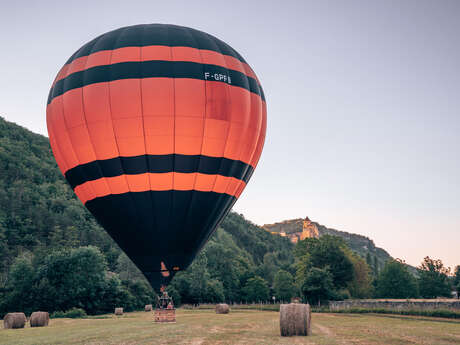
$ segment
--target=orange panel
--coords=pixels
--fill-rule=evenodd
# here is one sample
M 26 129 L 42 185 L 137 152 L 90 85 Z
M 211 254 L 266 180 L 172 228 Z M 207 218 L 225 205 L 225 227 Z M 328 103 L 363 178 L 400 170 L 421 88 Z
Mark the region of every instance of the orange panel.
M 227 138 L 230 125 L 229 121 L 218 120 L 209 118 L 207 118 L 205 123 L 204 136 L 208 138 L 222 139 L 226 139 Z
M 226 138 L 215 139 L 204 137 L 203 140 L 202 155 L 204 155 L 214 157 L 222 157 L 225 147 L 226 142 Z
M 241 183 L 245 183 L 242 181 L 234 178 L 230 178 L 225 193 L 231 195 L 235 195 Z
M 175 136 L 184 136 L 197 137 L 201 138 L 203 136 L 204 126 L 204 119 L 202 118 L 176 116 L 175 123 Z
M 144 117 L 144 129 L 146 136 L 174 136 L 174 117 L 170 116 L 164 116 L 162 117 Z
M 237 198 L 239 198 L 244 189 L 246 185 L 243 181 L 242 184 L 241 182 L 236 192 L 237 193 L 233 195 Z
M 91 185 L 97 197 L 102 197 L 111 194 L 111 191 L 105 178 L 103 178 L 93 181 L 91 181 L 87 184 Z
M 145 47 L 141 47 L 141 48 L 142 61 L 159 60 L 163 60 L 168 61 L 172 60 L 171 51 L 172 48 L 168 46 L 143 46 Z
M 99 83 L 88 85 L 83 87 L 83 93 L 84 109 L 86 120 L 88 124 L 93 123 L 99 121 L 111 121 L 110 104 L 109 92 L 108 83 Z
M 174 136 L 146 136 L 146 153 L 152 155 L 161 155 L 170 154 L 174 153 Z
M 174 79 L 175 101 L 175 112 L 176 116 L 187 116 L 204 117 L 206 100 L 205 85 L 205 81 L 201 80 L 187 79 L 176 78 L 178 79 Z
M 204 191 L 211 191 L 215 183 L 216 177 L 218 175 L 213 175 L 198 173 L 196 173 L 195 190 Z
M 122 62 L 137 61 L 141 61 L 141 48 L 139 47 L 124 47 L 113 50 L 112 53 L 111 60 L 111 64 L 119 63 Z
M 64 65 L 59 71 L 56 77 L 53 82 L 52 87 L 54 87 L 57 82 L 62 79 L 66 76 L 67 70 L 69 66 L 68 64 L 66 65 Z
M 144 125 L 145 137 L 146 153 L 155 155 L 156 154 L 169 154 L 174 153 L 174 117 L 144 117 Z
M 66 74 L 69 75 L 73 73 L 81 71 L 85 69 L 86 69 L 87 56 L 83 56 L 73 61 L 69 66 Z
M 88 123 L 88 129 L 92 144 L 96 155 L 99 160 L 113 158 L 118 156 L 118 150 L 113 131 L 112 122 L 111 120 L 92 123 Z
M 225 193 L 229 184 L 230 177 L 220 176 L 222 175 L 217 175 L 216 180 L 214 186 L 212 190 L 217 193 Z
M 149 175 L 151 190 L 156 191 L 160 191 L 171 190 L 173 186 L 173 173 L 171 172 L 169 173 L 151 173 L 147 174 Z
M 144 155 L 146 151 L 146 145 L 144 141 L 144 136 L 139 137 L 127 138 L 122 139 L 118 138 L 116 140 L 120 156 L 126 157 L 133 156 Z
M 168 115 L 173 116 L 174 112 L 174 82 L 172 78 L 145 78 L 141 80 L 143 112 L 144 116 L 163 116 Z
M 143 120 L 141 116 L 135 117 L 133 116 L 128 118 L 123 118 L 113 119 L 112 124 L 113 122 L 113 127 L 115 135 L 117 139 L 122 138 L 143 137 Z
M 136 175 L 124 175 L 108 178 L 102 178 L 97 180 L 85 182 L 85 183 L 76 187 L 75 192 L 84 204 L 88 201 L 97 197 L 102 197 L 111 194 L 119 194 L 131 192 L 156 191 L 179 190 L 194 190 L 207 192 L 212 191 L 219 193 L 224 193 L 230 195 L 238 195 L 235 193 L 241 193 L 245 186 L 245 183 L 232 177 L 227 177 L 219 175 L 208 175 L 196 173 L 172 173 L 148 173 Z M 107 189 L 109 184 L 111 190 Z M 195 176 L 197 181 L 195 184 Z
M 130 191 L 135 192 L 140 192 L 148 190 L 150 190 L 150 183 L 148 174 L 146 173 L 147 174 L 131 175 L 125 175 L 128 182 L 129 187 Z
M 83 108 L 82 92 L 82 88 L 78 88 L 76 89 L 70 90 L 58 97 L 62 97 L 63 99 L 65 121 L 68 128 L 85 125 L 85 116 Z
M 190 155 L 198 155 L 201 153 L 202 143 L 202 137 L 191 137 L 179 136 L 175 135 L 175 141 L 174 152 L 179 154 Z
M 110 92 L 110 99 L 112 118 L 114 119 L 118 118 L 137 117 L 142 117 L 142 111 L 141 86 L 140 79 L 125 79 L 123 80 L 118 80 L 109 82 Z
M 92 200 L 98 196 L 93 192 L 93 187 L 94 183 L 86 183 L 76 187 L 74 191 L 82 203 L 85 204 L 88 200 Z
M 238 160 L 242 149 L 243 140 L 243 136 L 245 132 L 245 128 L 241 123 L 236 124 L 232 122 L 230 126 L 226 144 L 224 156 L 231 159 Z
M 186 154 L 193 155 L 200 154 L 201 150 L 204 126 L 204 119 L 200 118 L 190 117 L 176 117 L 175 124 L 175 153 Z
M 251 115 L 249 119 L 250 121 L 248 125 L 248 131 L 244 141 L 243 148 L 240 159 L 245 162 L 251 162 L 251 159 L 256 147 L 259 136 L 262 123 L 262 102 L 259 96 L 251 94 L 252 99 L 251 104 Z
M 244 63 L 242 63 L 243 67 L 245 71 L 245 74 L 255 79 L 260 85 L 260 83 L 256 75 L 252 69 L 248 64 Z
M 231 106 L 231 119 L 232 123 L 234 122 L 245 123 L 250 115 L 251 107 L 251 93 L 247 90 L 240 87 L 231 86 L 227 89 L 229 90 Z
M 194 185 L 195 179 L 195 173 L 178 173 L 174 172 L 173 175 L 173 189 L 176 190 L 192 190 Z
M 110 62 L 112 51 L 110 50 L 106 50 L 102 51 L 96 52 L 88 56 L 87 64 L 86 68 L 89 68 L 97 66 L 106 65 L 110 64 Z
M 198 63 L 202 63 L 202 58 L 201 60 L 200 52 L 198 49 L 189 47 L 173 47 L 171 48 L 172 54 L 172 60 L 175 61 L 189 61 Z
M 230 125 L 231 124 L 227 121 L 216 120 L 207 118 L 205 124 L 205 132 L 203 140 L 202 154 L 207 156 L 222 157 L 224 153 L 227 140 L 228 132 Z
M 70 128 L 68 131 L 70 139 L 75 152 L 78 158 L 80 164 L 84 164 L 93 161 L 97 159 L 95 155 L 91 141 L 85 124 L 77 127 Z
M 231 107 L 230 94 L 228 88 L 228 84 L 220 82 L 212 81 L 207 80 L 206 83 L 206 118 L 213 118 L 223 120 L 230 120 L 231 113 L 230 109 Z
M 56 138 L 56 141 L 58 145 L 62 155 L 67 164 L 66 164 L 69 169 L 80 164 L 74 152 L 74 149 L 70 140 L 66 127 L 64 120 L 64 115 L 62 109 L 62 98 L 57 98 L 50 104 L 52 107 L 52 115 L 51 120 Z
M 226 62 L 225 56 L 217 52 L 209 50 L 200 50 L 201 55 L 205 64 L 209 64 L 221 66 L 227 68 L 228 66 Z
M 57 163 L 62 174 L 64 175 L 64 174 L 68 169 L 67 164 L 60 151 L 59 146 L 56 140 L 56 135 L 54 131 L 54 127 L 53 120 L 54 122 L 53 111 L 53 103 L 52 103 L 47 106 L 47 118 L 46 116 L 47 123 L 47 127 L 50 140 L 50 145 L 51 147 Z
M 254 168 L 256 167 L 260 158 L 264 144 L 265 140 L 266 132 L 266 124 L 267 120 L 266 111 L 266 106 L 264 102 L 262 104 L 263 111 L 262 116 L 262 122 L 260 132 L 261 130 L 256 147 L 256 149 L 250 163 Z
M 113 194 L 120 194 L 129 192 L 129 188 L 126 179 L 125 175 L 120 175 L 122 176 L 110 177 L 105 178 L 106 181 L 109 186 L 112 193 Z

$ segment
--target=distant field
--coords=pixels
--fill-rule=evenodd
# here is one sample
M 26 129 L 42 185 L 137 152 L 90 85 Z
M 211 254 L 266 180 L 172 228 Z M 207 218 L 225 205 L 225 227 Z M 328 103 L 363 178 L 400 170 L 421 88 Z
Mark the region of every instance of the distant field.
M 48 328 L 29 328 L 14 330 L 0 330 L 0 345 L 83 344 L 92 345 L 185 344 L 193 345 L 238 344 L 282 345 L 286 344 L 321 344 L 325 345 L 344 344 L 380 344 L 384 345 L 413 344 L 431 344 L 435 345 L 452 344 L 460 344 L 460 321 L 442 319 L 364 314 L 313 314 L 313 335 L 309 337 L 301 337 L 283 338 L 279 336 L 279 316 L 278 312 L 248 310 L 242 311 L 234 311 L 227 315 L 217 315 L 211 310 L 178 310 L 176 324 L 154 324 L 152 313 L 141 312 L 129 313 L 121 317 L 111 316 L 99 319 L 52 319 Z

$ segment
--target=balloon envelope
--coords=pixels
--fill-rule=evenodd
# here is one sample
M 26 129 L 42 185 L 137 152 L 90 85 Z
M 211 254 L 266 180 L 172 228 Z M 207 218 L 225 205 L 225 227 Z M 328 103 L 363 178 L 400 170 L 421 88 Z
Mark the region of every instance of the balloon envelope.
M 248 182 L 259 160 L 265 138 L 266 122 L 266 105 L 262 88 L 254 72 L 240 55 L 228 45 L 209 34 L 189 28 L 172 25 L 150 24 L 121 28 L 102 35 L 86 44 L 73 54 L 59 72 L 51 88 L 47 105 L 47 124 L 51 147 L 60 169 L 80 200 L 144 274 L 155 289 L 169 282 L 176 272 L 187 267 L 240 195 Z

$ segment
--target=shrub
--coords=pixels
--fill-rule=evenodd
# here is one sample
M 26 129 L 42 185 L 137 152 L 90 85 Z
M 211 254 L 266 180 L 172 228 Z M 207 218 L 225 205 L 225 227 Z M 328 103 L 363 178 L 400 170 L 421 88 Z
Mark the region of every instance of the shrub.
M 50 318 L 84 318 L 87 316 L 86 311 L 80 308 L 73 308 L 69 310 L 64 312 L 65 311 L 57 311 L 51 314 Z

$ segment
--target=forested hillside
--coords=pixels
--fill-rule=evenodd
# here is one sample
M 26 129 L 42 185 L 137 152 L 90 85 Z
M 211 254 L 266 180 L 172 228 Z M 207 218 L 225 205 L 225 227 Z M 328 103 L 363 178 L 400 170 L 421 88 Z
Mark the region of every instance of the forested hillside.
M 367 237 L 358 234 L 354 234 L 329 228 L 316 222 L 312 222 L 317 226 L 320 236 L 327 235 L 336 236 L 342 238 L 349 247 L 355 252 L 362 257 L 365 258 L 370 255 L 372 262 L 368 263 L 374 265 L 374 261 L 377 265 L 377 269 L 382 268 L 387 261 L 391 259 L 391 256 L 383 249 L 375 246 L 374 242 Z M 303 219 L 299 218 L 297 219 L 287 220 L 277 223 L 264 225 L 264 228 L 270 231 L 279 233 L 283 231 L 288 234 L 291 233 L 301 232 Z
M 39 271 L 44 264 L 51 265 L 50 260 L 60 260 L 65 257 L 84 255 L 94 258 L 101 252 L 105 267 L 111 278 L 114 274 L 124 282 L 124 286 L 129 290 L 130 282 L 143 281 L 143 277 L 104 230 L 95 222 L 92 216 L 77 199 L 59 171 L 51 152 L 47 138 L 33 133 L 17 125 L 0 118 L 0 291 L 8 293 L 14 288 L 12 281 L 20 276 L 18 271 Z M 176 295 L 178 291 L 182 296 L 176 298 L 186 302 L 199 302 L 213 294 L 216 301 L 245 299 L 243 289 L 247 280 L 257 276 L 262 278 L 265 284 L 272 285 L 275 273 L 281 268 L 294 272 L 293 245 L 286 239 L 273 235 L 244 219 L 242 215 L 230 213 L 210 240 L 191 268 L 184 273 L 179 273 L 173 283 L 171 288 Z M 84 252 L 69 252 L 68 249 L 94 245 L 99 250 Z M 49 276 L 36 276 L 29 284 L 49 284 Z M 105 309 L 101 307 L 93 309 L 94 313 Z M 24 266 L 24 259 L 29 263 Z
M 51 152 L 48 139 L 0 118 L 0 317 L 9 311 L 22 311 L 29 313 L 34 310 L 65 311 L 74 308 L 85 309 L 71 312 L 96 314 L 113 311 L 113 306 L 122 306 L 127 310 L 138 309 L 154 301 L 154 293 L 140 272 L 81 204 L 65 181 L 58 169 Z M 344 298 L 389 297 L 405 298 L 418 295 L 419 285 L 422 296 L 444 296 L 450 293 L 447 272 L 440 261 L 425 258 L 420 273 L 420 283 L 416 282 L 403 263 L 393 260 L 382 263 L 390 257 L 383 249 L 377 248 L 371 240 L 365 237 L 329 229 L 317 223 L 320 239 L 308 238 L 294 246 L 287 237 L 282 237 L 252 223 L 239 214 L 230 212 L 188 269 L 177 274 L 167 288 L 176 304 L 185 303 L 251 302 L 271 301 L 273 296 L 279 301 L 289 301 L 294 295 L 312 303 Z M 297 232 L 301 230 L 301 219 L 273 224 L 271 231 Z M 443 290 L 425 291 L 433 277 L 442 282 L 432 286 L 441 286 Z M 400 277 L 401 289 L 395 289 L 394 276 Z

